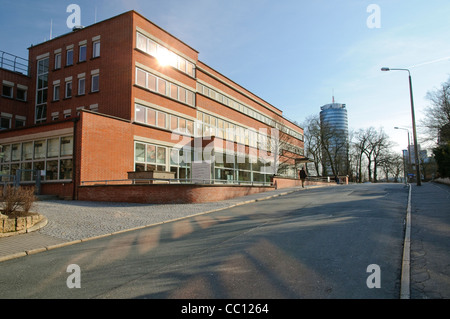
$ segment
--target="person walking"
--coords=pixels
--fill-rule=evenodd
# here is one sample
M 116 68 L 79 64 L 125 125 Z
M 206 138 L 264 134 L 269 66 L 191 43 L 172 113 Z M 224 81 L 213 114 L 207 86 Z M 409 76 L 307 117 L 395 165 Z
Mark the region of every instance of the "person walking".
M 302 184 L 302 188 L 304 188 L 304 186 L 307 175 L 303 167 L 302 168 L 300 171 L 300 173 L 299 173 Z

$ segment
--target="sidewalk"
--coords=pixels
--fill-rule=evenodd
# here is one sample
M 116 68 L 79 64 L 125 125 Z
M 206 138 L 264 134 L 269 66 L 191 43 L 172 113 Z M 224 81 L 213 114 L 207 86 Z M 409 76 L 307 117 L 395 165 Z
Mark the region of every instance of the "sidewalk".
M 0 238 L 0 262 L 52 249 L 122 232 L 180 219 L 199 214 L 203 214 L 253 202 L 264 200 L 302 190 L 314 188 L 319 186 L 308 186 L 303 189 L 299 187 L 280 189 L 219 202 L 195 204 L 152 205 L 140 204 L 70 201 L 40 201 L 36 203 L 36 209 L 48 219 L 47 225 L 38 231 Z
M 411 299 L 450 299 L 450 186 L 436 183 L 422 183 L 422 186 L 412 185 L 411 216 L 411 272 L 410 276 L 411 284 Z

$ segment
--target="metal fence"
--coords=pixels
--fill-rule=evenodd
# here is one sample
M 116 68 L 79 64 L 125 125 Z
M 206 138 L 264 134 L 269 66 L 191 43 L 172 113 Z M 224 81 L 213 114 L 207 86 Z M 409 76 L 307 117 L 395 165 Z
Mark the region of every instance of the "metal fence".
M 151 184 L 204 184 L 209 185 L 213 184 L 218 185 L 231 185 L 254 186 L 272 186 L 272 182 L 258 182 L 231 180 L 230 181 L 213 179 L 182 179 L 160 178 L 150 178 L 146 179 L 132 179 L 110 180 L 105 180 L 83 181 L 81 183 L 82 186 L 105 185 L 128 185 Z
M 19 57 L 6 52 L 0 50 L 0 68 L 6 69 L 15 72 L 27 75 L 29 75 L 29 69 L 28 60 Z

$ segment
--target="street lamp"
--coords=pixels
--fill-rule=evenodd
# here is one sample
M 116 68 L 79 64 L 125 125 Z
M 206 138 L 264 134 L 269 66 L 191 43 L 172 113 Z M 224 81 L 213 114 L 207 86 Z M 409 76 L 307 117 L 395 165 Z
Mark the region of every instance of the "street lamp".
M 407 71 L 409 75 L 410 98 L 411 104 L 412 121 L 414 142 L 416 165 L 416 170 L 417 186 L 421 186 L 420 164 L 418 154 L 417 135 L 416 131 L 415 116 L 414 107 L 413 96 L 412 83 L 410 71 L 407 69 L 397 69 L 384 67 L 380 69 L 382 70 L 380 71 L 390 71 L 392 70 Z
M 411 159 L 411 155 L 410 144 L 411 146 L 410 139 L 410 133 L 408 129 L 399 127 L 394 127 L 394 129 L 397 129 L 406 130 L 408 134 L 408 145 L 407 150 L 409 157 L 408 174 L 409 172 L 409 171 L 411 167 L 412 163 Z M 405 166 L 406 168 L 406 165 Z

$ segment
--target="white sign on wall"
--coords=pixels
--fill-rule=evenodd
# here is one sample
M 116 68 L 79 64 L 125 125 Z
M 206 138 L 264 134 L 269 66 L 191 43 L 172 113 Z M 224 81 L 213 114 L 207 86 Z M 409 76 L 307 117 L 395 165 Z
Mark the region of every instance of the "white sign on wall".
M 194 183 L 210 183 L 211 177 L 211 173 L 212 165 L 211 161 L 201 161 L 195 162 L 195 161 L 191 163 L 192 171 L 192 179 Z

